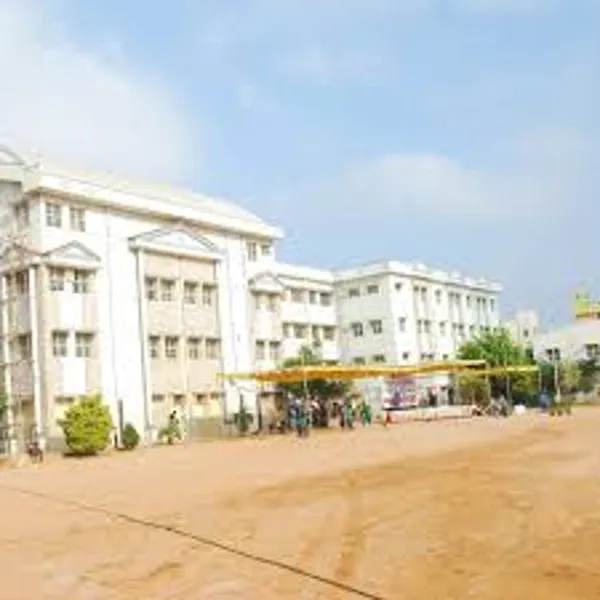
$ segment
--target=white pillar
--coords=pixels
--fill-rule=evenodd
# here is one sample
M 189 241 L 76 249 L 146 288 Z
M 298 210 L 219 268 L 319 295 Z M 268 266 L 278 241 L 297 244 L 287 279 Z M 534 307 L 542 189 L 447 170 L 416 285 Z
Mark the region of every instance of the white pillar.
M 2 323 L 3 337 L 2 342 L 3 346 L 4 366 L 4 379 L 3 384 L 7 402 L 6 413 L 7 435 L 8 450 L 11 455 L 15 453 L 17 449 L 14 428 L 14 405 L 12 397 L 12 368 L 11 364 L 12 358 L 10 345 L 11 327 L 9 315 L 11 301 L 9 297 L 7 279 L 9 275 L 3 274 L 1 279 L 2 317 Z
M 39 355 L 39 319 L 37 285 L 36 275 L 38 270 L 32 265 L 28 270 L 29 286 L 29 311 L 31 326 L 31 359 L 33 382 L 33 395 L 35 427 L 36 434 L 43 448 L 45 444 L 46 430 L 42 418 L 41 377 Z
M 135 252 L 136 260 L 136 265 L 138 300 L 139 328 L 142 367 L 144 414 L 144 438 L 147 444 L 153 443 L 155 438 L 151 404 L 152 400 L 152 388 L 149 349 L 148 345 L 147 306 L 145 292 L 144 257 L 143 250 L 139 248 Z

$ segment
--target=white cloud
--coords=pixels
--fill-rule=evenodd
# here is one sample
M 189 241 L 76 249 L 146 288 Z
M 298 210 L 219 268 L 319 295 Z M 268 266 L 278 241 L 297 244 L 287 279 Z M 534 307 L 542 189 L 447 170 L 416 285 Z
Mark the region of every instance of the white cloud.
M 180 180 L 187 178 L 197 157 L 193 153 L 191 135 L 174 99 L 165 85 L 151 75 L 127 64 L 109 48 L 106 53 L 99 49 L 84 48 L 73 42 L 67 28 L 53 22 L 49 3 L 43 4 L 34 0 L 1 0 L 0 9 L 0 142 L 9 144 L 23 152 L 32 151 L 75 166 L 113 170 L 139 176 Z
M 524 136 L 512 143 L 506 169 L 488 169 L 470 166 L 458 159 L 440 154 L 389 154 L 355 166 L 318 190 L 318 197 L 336 205 L 342 204 L 348 208 L 365 204 L 382 215 L 398 214 L 407 209 L 474 219 L 482 218 L 519 219 L 541 218 L 570 208 L 590 186 L 598 165 L 584 164 L 583 156 L 591 149 L 591 143 L 573 132 L 561 131 L 542 131 Z

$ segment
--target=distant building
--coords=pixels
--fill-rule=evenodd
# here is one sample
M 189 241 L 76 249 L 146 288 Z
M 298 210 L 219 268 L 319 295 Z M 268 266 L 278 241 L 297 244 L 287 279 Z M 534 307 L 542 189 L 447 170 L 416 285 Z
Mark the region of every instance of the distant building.
M 420 264 L 410 264 L 394 261 L 388 261 L 340 271 L 334 273 L 338 316 L 340 356 L 344 362 L 359 364 L 385 363 L 392 364 L 411 364 L 432 360 L 445 360 L 453 357 L 462 343 L 480 332 L 494 330 L 499 324 L 499 310 L 498 303 L 501 287 L 492 281 L 467 277 L 455 272 L 450 273 Z
M 540 359 L 551 361 L 575 361 L 596 359 L 600 357 L 600 319 L 580 319 L 568 325 L 537 336 L 533 344 L 535 356 Z
M 596 320 L 600 320 L 600 302 L 592 301 L 587 293 L 588 292 L 579 292 L 575 294 L 574 307 L 574 316 L 576 320 L 592 319 Z
M 510 334 L 513 340 L 519 344 L 527 346 L 531 346 L 535 337 L 540 333 L 540 320 L 537 312 L 530 310 L 522 310 L 514 314 L 513 318 L 505 323 L 504 326 Z

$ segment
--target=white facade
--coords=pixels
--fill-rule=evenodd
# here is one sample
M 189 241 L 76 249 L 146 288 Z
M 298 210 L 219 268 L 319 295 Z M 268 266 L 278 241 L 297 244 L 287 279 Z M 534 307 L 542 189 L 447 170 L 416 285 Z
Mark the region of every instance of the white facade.
M 522 310 L 514 314 L 513 318 L 506 322 L 504 326 L 510 334 L 513 340 L 519 344 L 527 346 L 532 346 L 534 338 L 540 334 L 540 321 L 537 312 L 530 310 Z
M 533 340 L 534 354 L 538 359 L 551 361 L 576 361 L 600 358 L 600 321 L 595 319 L 580 319 L 569 325 L 539 335 Z
M 106 176 L 73 173 L 42 165 L 27 165 L 8 150 L 0 154 L 2 233 L 4 243 L 3 280 L 15 269 L 40 268 L 45 256 L 73 247 L 75 254 L 63 257 L 90 275 L 97 313 L 83 323 L 83 296 L 61 291 L 54 292 L 60 299 L 58 328 L 70 342 L 84 330 L 94 339 L 93 356 L 100 366 L 97 377 L 86 378 L 90 361 L 76 356 L 71 345 L 60 358 L 56 356 L 41 365 L 35 351 L 24 356 L 20 370 L 39 371 L 42 384 L 29 385 L 18 402 L 33 405 L 32 415 L 48 414 L 45 424 L 35 418 L 37 428 L 43 432 L 55 424 L 55 407 L 62 399 L 99 391 L 112 410 L 116 422 L 120 403 L 125 419 L 150 436 L 161 425 L 151 420 L 153 396 L 152 388 L 152 365 L 147 342 L 149 333 L 144 322 L 145 302 L 144 278 L 149 279 L 143 265 L 151 257 L 184 257 L 190 261 L 214 264 L 218 291 L 219 326 L 218 351 L 198 365 L 213 372 L 247 371 L 253 368 L 250 345 L 247 298 L 251 271 L 273 262 L 273 242 L 282 237 L 281 231 L 235 205 L 188 193 L 134 185 Z M 186 389 L 187 374 L 178 372 L 181 376 L 171 396 L 189 403 L 194 397 L 224 393 L 224 409 L 230 412 L 238 407 L 238 390 L 214 377 L 205 389 Z M 30 313 L 22 330 L 34 349 L 45 347 L 56 331 L 49 331 L 42 320 Z M 10 396 L 18 357 L 7 349 L 13 332 L 5 319 L 11 308 L 4 302 L 3 309 L 5 350 L 3 359 L 6 373 L 5 387 Z M 16 245 L 27 248 L 18 265 L 8 259 L 10 247 Z M 60 371 L 61 377 L 52 389 L 44 385 L 51 369 Z M 31 284 L 28 291 L 37 295 L 32 301 L 33 307 L 41 296 L 51 294 L 51 289 L 33 291 Z M 163 332 L 179 342 L 185 331 Z
M 110 176 L 71 172 L 41 164 L 29 165 L 10 151 L 0 151 L 0 234 L 4 242 L 0 266 L 3 382 L 8 395 L 26 411 L 26 422 L 44 435 L 54 435 L 57 417 L 73 397 L 99 391 L 118 422 L 120 414 L 152 440 L 169 410 L 176 407 L 196 417 L 229 415 L 239 409 L 241 392 L 248 408 L 255 408 L 258 389 L 252 384 L 234 384 L 217 376 L 221 372 L 243 372 L 274 367 L 306 345 L 316 347 L 325 359 L 353 362 L 398 364 L 449 358 L 468 336 L 498 325 L 498 285 L 420 266 L 389 261 L 338 272 L 278 263 L 274 247 L 283 232 L 237 206 L 192 193 L 133 184 Z M 16 323 L 13 308 L 15 300 L 19 308 Z
M 499 323 L 498 299 L 501 289 L 499 285 L 482 279 L 474 279 L 425 267 L 419 264 L 414 265 L 390 261 L 337 272 L 335 276 L 336 300 L 340 333 L 340 351 L 343 362 L 365 363 L 412 364 L 429 360 L 443 360 L 451 358 L 462 343 L 479 332 L 496 328 Z

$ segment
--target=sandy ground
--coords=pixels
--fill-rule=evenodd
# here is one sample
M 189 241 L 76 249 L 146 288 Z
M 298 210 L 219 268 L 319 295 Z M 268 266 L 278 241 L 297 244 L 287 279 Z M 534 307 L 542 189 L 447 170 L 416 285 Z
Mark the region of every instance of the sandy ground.
M 582 409 L 569 419 L 533 415 L 509 419 L 419 423 L 316 435 L 307 440 L 283 437 L 156 449 L 83 461 L 56 459 L 44 465 L 0 472 L 0 596 L 1 600 L 59 599 L 82 600 L 309 599 L 503 599 L 586 600 L 600 597 L 600 410 Z

